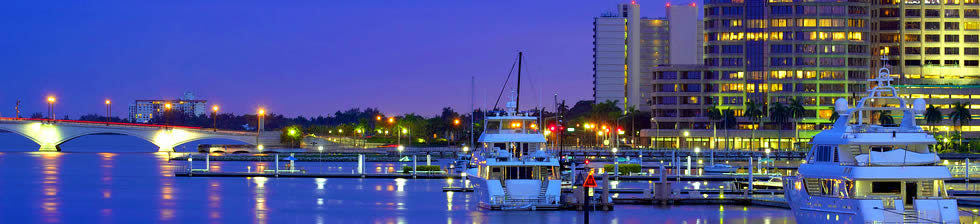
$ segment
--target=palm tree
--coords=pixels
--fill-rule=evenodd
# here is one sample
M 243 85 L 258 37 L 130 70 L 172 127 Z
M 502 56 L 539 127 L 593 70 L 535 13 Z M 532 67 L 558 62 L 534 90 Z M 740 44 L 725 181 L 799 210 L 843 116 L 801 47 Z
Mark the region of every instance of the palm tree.
M 791 98 L 793 99 L 789 99 L 789 102 L 787 106 L 787 112 L 794 121 L 794 127 L 795 137 L 796 141 L 799 141 L 799 137 L 798 124 L 800 120 L 805 116 L 805 109 L 801 101 L 795 98 Z
M 879 113 L 878 122 L 879 120 L 880 125 L 885 126 L 895 125 L 894 119 L 891 114 L 891 111 L 886 110 Z
M 713 136 L 712 143 L 715 143 L 717 138 L 717 124 L 723 117 L 722 113 L 718 108 L 713 105 L 708 108 L 707 113 L 707 117 L 713 122 L 712 124 Z M 710 144 L 713 145 L 715 144 Z
M 952 110 L 949 114 L 950 119 L 956 127 L 957 131 L 961 134 L 962 130 L 962 125 L 968 124 L 972 120 L 972 116 L 969 110 L 971 104 L 967 102 L 966 103 L 962 102 L 957 102 L 952 105 Z M 962 139 L 961 137 L 958 144 L 962 145 Z
M 757 124 L 757 127 L 752 129 L 752 135 L 751 139 L 755 139 L 755 130 L 762 126 L 761 123 L 762 117 L 764 113 L 763 111 L 764 105 L 756 103 L 752 101 L 748 101 L 745 105 L 745 109 L 743 115 L 751 120 Z M 750 148 L 752 143 L 750 139 Z
M 789 107 L 785 106 L 784 103 L 776 102 L 770 106 L 769 111 L 769 115 L 770 121 L 775 122 L 777 126 L 778 139 L 781 139 L 782 133 L 783 125 L 786 121 L 790 119 L 791 116 Z M 781 144 L 777 144 L 777 150 L 781 150 Z
M 944 117 L 940 110 L 936 107 L 935 106 L 930 104 L 927 108 L 924 114 L 924 118 L 925 118 L 927 124 L 929 124 L 933 132 L 935 132 L 935 126 L 943 121 Z
M 728 130 L 732 128 L 737 126 L 737 118 L 735 115 L 734 111 L 730 109 L 726 109 L 722 111 L 722 118 L 723 127 L 726 131 L 725 136 L 726 134 L 726 150 L 729 150 L 730 143 L 729 140 L 730 138 Z
M 834 110 L 832 114 L 829 118 L 828 120 L 832 123 L 836 122 L 840 115 L 834 108 L 831 108 L 831 110 Z

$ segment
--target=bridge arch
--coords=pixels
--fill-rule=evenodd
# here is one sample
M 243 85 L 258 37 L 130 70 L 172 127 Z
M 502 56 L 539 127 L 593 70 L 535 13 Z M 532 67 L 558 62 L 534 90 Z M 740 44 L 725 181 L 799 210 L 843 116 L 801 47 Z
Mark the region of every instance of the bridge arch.
M 99 135 L 119 135 L 133 137 L 140 139 L 153 145 L 157 147 L 157 151 L 160 151 L 160 146 L 155 143 L 151 140 L 142 135 L 136 134 L 119 132 L 105 131 L 90 131 L 88 132 L 80 133 L 76 133 L 70 136 L 65 137 L 56 143 L 55 144 L 55 149 L 60 152 L 63 151 L 62 146 L 66 143 L 76 139 L 88 136 Z
M 31 142 L 37 146 L 40 146 L 40 141 L 32 136 L 15 129 L 16 128 L 9 128 L 2 126 L 0 126 L 0 131 L 3 131 L 15 134 L 24 138 Z
M 39 151 L 61 151 L 61 144 L 84 136 L 104 134 L 108 134 L 132 136 L 146 141 L 158 147 L 158 151 L 168 152 L 173 151 L 174 146 L 194 141 L 208 139 L 224 139 L 237 141 L 249 144 L 255 144 L 258 140 L 257 135 L 245 132 L 225 131 L 213 131 L 182 127 L 152 126 L 125 124 L 96 124 L 72 121 L 49 121 L 14 119 L 0 119 L 0 130 L 18 134 L 39 145 Z
M 248 145 L 255 145 L 255 138 L 253 135 L 252 137 L 240 138 L 236 136 L 202 136 L 204 137 L 195 138 L 177 142 L 174 143 L 174 150 L 177 151 L 178 147 L 190 143 L 199 141 L 212 140 L 220 140 L 231 141 L 240 143 Z M 193 150 L 195 151 L 198 149 L 194 148 Z

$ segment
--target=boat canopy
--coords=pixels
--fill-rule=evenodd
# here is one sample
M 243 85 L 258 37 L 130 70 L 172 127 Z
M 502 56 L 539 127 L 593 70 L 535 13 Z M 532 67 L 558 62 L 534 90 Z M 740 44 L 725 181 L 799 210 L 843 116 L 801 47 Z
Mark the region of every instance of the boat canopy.
M 477 142 L 486 143 L 506 143 L 511 142 L 534 143 L 545 143 L 546 141 L 543 135 L 539 134 L 482 134 Z

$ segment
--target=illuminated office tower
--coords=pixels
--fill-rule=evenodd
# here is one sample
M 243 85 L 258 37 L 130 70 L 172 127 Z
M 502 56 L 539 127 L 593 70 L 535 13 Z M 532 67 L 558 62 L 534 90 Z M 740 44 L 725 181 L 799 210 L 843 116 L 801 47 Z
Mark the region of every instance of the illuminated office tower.
M 927 99 L 928 103 L 940 108 L 944 115 L 948 115 L 952 104 L 959 102 L 963 103 L 980 104 L 980 67 L 978 67 L 980 41 L 978 37 L 980 33 L 980 5 L 977 0 L 882 0 L 872 7 L 872 26 L 877 35 L 872 37 L 876 58 L 885 52 L 893 75 L 898 81 L 900 93 L 906 97 Z M 949 120 L 932 129 L 931 124 L 920 121 L 928 130 L 940 131 L 940 135 L 947 135 L 948 131 L 954 131 L 954 127 Z M 972 124 L 963 126 L 964 136 L 968 138 L 979 138 L 980 127 L 975 120 Z M 971 114 L 980 114 L 980 107 L 972 105 Z M 875 62 L 876 67 L 880 67 L 880 63 Z
M 872 57 L 870 43 L 870 2 L 866 0 L 834 1 L 750 0 L 706 0 L 704 6 L 704 66 L 677 66 L 652 68 L 652 117 L 653 129 L 644 130 L 640 135 L 651 137 L 652 144 L 659 147 L 704 148 L 708 147 L 746 149 L 772 148 L 788 149 L 795 143 L 806 142 L 833 114 L 832 107 L 836 98 L 854 98 L 856 93 L 865 93 Z M 793 122 L 771 123 L 768 108 L 776 102 L 787 104 L 791 98 L 801 102 L 805 109 L 804 117 L 799 120 L 800 139 L 795 138 Z M 722 110 L 731 109 L 737 117 L 737 128 L 728 131 L 731 140 L 725 141 L 722 135 L 712 132 L 712 123 L 707 117 L 707 111 L 712 105 Z M 762 114 L 757 120 L 743 115 L 748 102 L 760 103 Z

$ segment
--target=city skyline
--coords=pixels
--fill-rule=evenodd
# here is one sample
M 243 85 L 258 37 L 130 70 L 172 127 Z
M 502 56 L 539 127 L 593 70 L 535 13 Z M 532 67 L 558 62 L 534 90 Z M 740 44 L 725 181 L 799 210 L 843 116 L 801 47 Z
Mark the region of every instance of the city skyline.
M 475 108 L 491 107 L 519 50 L 526 53 L 522 107 L 549 106 L 554 93 L 571 102 L 590 99 L 591 71 L 591 18 L 627 1 L 593 1 L 563 2 L 536 1 L 507 4 L 442 2 L 425 4 L 396 2 L 318 3 L 267 4 L 259 2 L 207 2 L 135 3 L 126 2 L 64 3 L 56 7 L 31 3 L 15 3 L 4 9 L 8 34 L 0 43 L 6 50 L 0 56 L 6 65 L 0 69 L 10 83 L 0 93 L 0 116 L 13 116 L 15 101 L 21 100 L 21 116 L 46 111 L 48 95 L 57 97 L 55 108 L 59 117 L 104 113 L 107 98 L 113 102 L 113 116 L 126 117 L 125 108 L 136 99 L 173 99 L 188 90 L 213 104 L 220 105 L 222 113 L 248 114 L 263 106 L 275 114 L 311 116 L 328 115 L 338 110 L 375 107 L 387 113 L 434 114 L 447 105 L 461 111 L 470 109 L 470 76 L 476 78 Z M 643 16 L 656 17 L 663 14 L 661 7 L 650 7 Z M 659 6 L 664 2 L 640 2 Z

